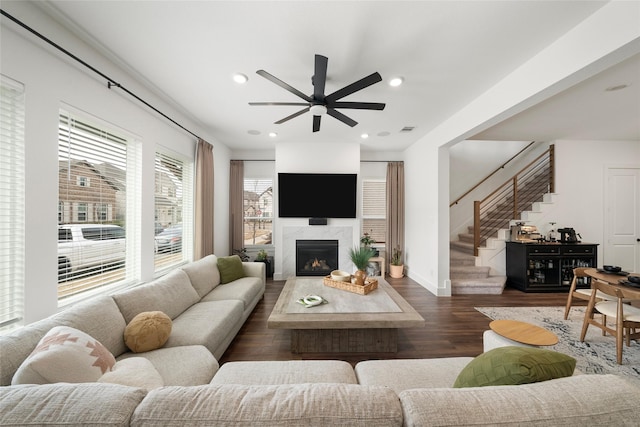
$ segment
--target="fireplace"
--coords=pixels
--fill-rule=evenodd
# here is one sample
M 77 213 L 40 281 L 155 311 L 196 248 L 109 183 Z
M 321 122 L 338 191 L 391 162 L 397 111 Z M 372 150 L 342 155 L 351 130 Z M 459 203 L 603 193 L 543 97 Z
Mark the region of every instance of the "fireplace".
M 296 240 L 296 276 L 324 276 L 330 274 L 331 271 L 338 269 L 338 240 Z

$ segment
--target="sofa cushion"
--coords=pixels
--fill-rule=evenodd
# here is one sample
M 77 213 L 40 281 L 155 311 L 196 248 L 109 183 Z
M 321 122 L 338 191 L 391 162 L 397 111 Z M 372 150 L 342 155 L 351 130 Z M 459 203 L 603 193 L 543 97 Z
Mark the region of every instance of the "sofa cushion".
M 245 310 L 258 298 L 264 293 L 265 287 L 261 279 L 256 277 L 243 277 L 223 286 L 219 286 L 214 289 L 202 299 L 203 302 L 208 301 L 218 301 L 234 299 L 242 301 Z
M 145 390 L 113 384 L 84 383 L 76 384 L 25 385 L 6 387 L 0 387 L 0 425 L 65 426 L 128 426 L 134 410 L 143 399 L 146 394 Z
M 289 361 L 257 361 L 227 362 L 221 367 L 212 379 L 211 384 L 230 384 L 263 385 L 294 384 L 307 383 L 341 383 L 358 384 L 353 368 L 349 362 L 334 360 L 291 360 Z
M 428 388 L 451 387 L 461 371 L 466 366 L 472 361 L 473 357 L 449 357 L 450 358 L 369 360 L 356 363 L 355 372 L 359 383 L 365 385 L 388 386 L 397 393 L 407 389 L 418 388 Z
M 146 389 L 148 391 L 163 386 L 164 382 L 160 374 L 148 359 L 141 357 L 131 357 L 117 362 L 111 371 L 107 372 L 98 379 L 98 382 L 124 385 Z
M 95 382 L 106 372 L 110 371 L 116 362 L 114 356 L 98 341 L 81 331 L 65 326 L 55 326 L 40 341 L 34 350 L 23 362 L 13 377 L 12 384 L 43 384 L 61 382 L 75 383 L 82 382 Z
M 218 258 L 217 263 L 220 274 L 221 284 L 226 284 L 238 279 L 244 277 L 244 272 L 242 264 L 242 261 L 238 255 L 231 255 L 233 256 L 222 257 Z
M 162 347 L 166 342 L 170 335 L 172 327 L 172 321 L 167 315 L 160 311 L 153 311 L 140 313 L 134 317 L 125 329 L 124 335 L 126 345 L 135 353 L 150 351 Z
M 230 330 L 242 322 L 243 306 L 242 302 L 238 300 L 229 300 L 225 301 L 213 301 L 196 303 L 174 320 L 172 332 L 164 347 L 174 347 L 186 345 L 203 345 L 213 353 L 222 343 Z
M 150 361 L 161 376 L 165 386 L 184 386 L 208 384 L 219 367 L 217 360 L 207 348 L 201 345 L 187 345 L 183 346 L 170 348 L 163 348 L 144 353 L 126 353 L 120 356 L 117 360 L 118 362 L 132 358 L 142 357 Z
M 323 426 L 328 425 L 373 427 L 402 425 L 402 411 L 397 395 L 388 388 L 362 386 L 354 384 L 287 384 L 258 386 L 238 385 L 213 385 L 193 387 L 165 387 L 151 391 L 146 399 L 137 407 L 130 424 L 135 427 L 191 425 L 228 426 Z
M 540 348 L 533 348 L 514 346 L 507 346 L 493 349 L 476 357 L 462 370 L 454 383 L 452 387 L 475 387 L 493 385 L 512 385 L 523 384 L 571 376 L 575 368 L 576 361 L 573 357 L 557 352 Z
M 173 320 L 201 298 L 191 284 L 187 273 L 180 269 L 174 269 L 166 275 L 147 284 L 139 286 L 114 294 L 113 297 L 122 313 L 127 324 L 138 314 L 142 312 L 155 311 L 161 311 L 168 315 Z
M 82 331 L 101 342 L 115 357 L 129 350 L 125 347 L 123 334 L 126 323 L 117 305 L 111 296 L 97 296 L 88 301 L 76 304 L 66 308 L 55 315 L 30 324 L 4 335 L 0 335 L 0 385 L 9 385 L 17 369 L 33 350 L 43 336 L 56 326 L 65 325 Z
M 570 377 L 523 385 L 507 386 L 495 386 L 457 389 L 451 388 L 405 390 L 399 394 L 403 409 L 405 426 L 479 426 L 483 425 L 554 426 L 612 425 L 610 426 L 636 425 L 640 419 L 640 388 L 627 382 L 621 377 L 613 375 L 578 375 Z
M 213 289 L 220 284 L 220 275 L 217 264 L 217 257 L 214 255 L 209 255 L 205 257 L 181 267 L 187 274 L 191 283 L 201 298 L 208 294 Z

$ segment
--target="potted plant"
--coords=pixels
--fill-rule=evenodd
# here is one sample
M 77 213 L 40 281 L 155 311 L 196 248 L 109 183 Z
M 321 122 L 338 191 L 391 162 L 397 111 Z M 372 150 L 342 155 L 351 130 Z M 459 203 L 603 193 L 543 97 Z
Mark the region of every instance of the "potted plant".
M 393 249 L 390 265 L 390 269 L 389 273 L 390 277 L 395 278 L 403 278 L 403 271 L 404 267 L 402 261 L 402 252 L 398 247 Z
M 374 252 L 372 249 L 364 247 L 357 247 L 350 250 L 349 255 L 351 260 L 356 267 L 357 270 L 354 274 L 356 284 L 363 286 L 366 278 L 366 268 L 369 262 L 369 259 L 374 256 Z
M 370 233 L 365 232 L 361 238 L 360 239 L 361 244 L 366 248 L 371 249 L 375 252 L 373 256 L 378 256 L 380 252 L 376 249 L 371 247 L 372 244 L 376 243 L 376 240 L 371 237 Z
M 269 260 L 267 251 L 263 249 L 261 249 L 257 254 L 255 258 L 256 263 L 257 262 L 261 262 L 265 263 L 267 277 L 271 277 L 273 276 L 272 271 L 271 260 Z

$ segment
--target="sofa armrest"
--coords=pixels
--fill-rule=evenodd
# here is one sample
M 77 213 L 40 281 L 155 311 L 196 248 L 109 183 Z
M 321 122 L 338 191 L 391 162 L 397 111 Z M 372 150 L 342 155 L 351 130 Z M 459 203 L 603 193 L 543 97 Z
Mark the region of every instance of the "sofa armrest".
M 266 264 L 262 262 L 243 262 L 243 269 L 246 276 L 257 277 L 261 279 L 263 284 L 267 283 L 266 282 Z

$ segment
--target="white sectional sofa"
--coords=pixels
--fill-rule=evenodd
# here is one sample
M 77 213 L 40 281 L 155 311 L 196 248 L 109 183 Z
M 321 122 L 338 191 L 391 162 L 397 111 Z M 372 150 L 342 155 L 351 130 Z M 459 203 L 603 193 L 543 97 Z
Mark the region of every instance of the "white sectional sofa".
M 459 388 L 452 388 L 460 373 L 474 358 L 371 360 L 352 365 L 339 360 L 308 360 L 229 362 L 219 366 L 217 361 L 264 293 L 265 272 L 263 263 L 243 263 L 245 278 L 220 286 L 216 258 L 211 256 L 187 266 L 151 283 L 77 306 L 0 338 L 0 425 L 131 426 L 318 426 L 337 425 L 370 427 L 383 426 L 417 426 L 514 425 L 527 426 L 640 425 L 640 388 L 616 375 L 578 375 L 528 384 Z M 147 387 L 95 382 L 10 385 L 14 373 L 48 330 L 57 325 L 66 325 L 81 330 L 99 340 L 120 361 L 137 356 L 148 359 L 161 375 L 163 384 Z M 137 313 L 160 309 L 172 318 L 173 326 L 169 339 L 163 347 L 146 353 L 131 353 L 122 338 L 126 325 Z
M 217 359 L 222 355 L 264 293 L 266 280 L 265 263 L 242 262 L 244 277 L 221 286 L 216 255 L 211 255 L 187 265 L 151 282 L 108 296 L 101 296 L 19 329 L 11 334 L 0 336 L 0 385 L 7 386 L 22 363 L 34 349 L 42 337 L 55 326 L 64 325 L 83 331 L 100 342 L 119 360 L 134 357 L 142 357 L 148 359 L 160 374 L 165 385 L 190 385 L 207 384 L 218 369 Z M 169 339 L 162 348 L 143 353 L 133 353 L 127 348 L 124 338 L 125 327 L 137 314 L 148 311 L 162 311 L 172 319 L 172 327 Z

